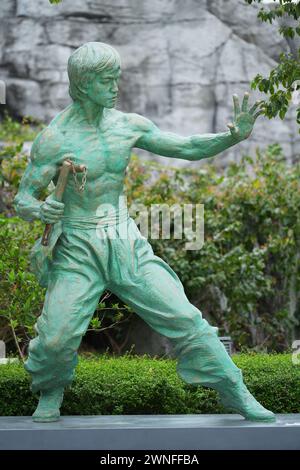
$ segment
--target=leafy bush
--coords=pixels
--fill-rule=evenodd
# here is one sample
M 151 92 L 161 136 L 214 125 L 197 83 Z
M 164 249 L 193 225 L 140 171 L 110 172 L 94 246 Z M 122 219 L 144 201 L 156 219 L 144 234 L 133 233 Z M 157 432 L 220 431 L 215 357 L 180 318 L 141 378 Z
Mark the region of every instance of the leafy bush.
M 12 204 L 13 199 L 17 191 L 19 184 L 21 178 L 28 162 L 27 154 L 22 150 L 24 142 L 33 140 L 38 132 L 43 126 L 29 118 L 23 118 L 22 122 L 16 121 L 6 113 L 0 122 L 0 197 L 0 212 L 10 217 L 15 214 Z M 45 191 L 43 195 L 47 193 Z
M 186 239 L 150 239 L 155 252 L 169 263 L 182 280 L 188 297 L 211 323 L 219 327 L 222 334 L 230 334 L 233 338 L 237 349 L 249 348 L 282 351 L 290 347 L 292 340 L 297 334 L 300 316 L 299 305 L 299 261 L 300 165 L 287 166 L 279 146 L 273 145 L 263 153 L 258 152 L 256 160 L 246 157 L 238 164 L 232 164 L 221 174 L 211 165 L 201 165 L 198 170 L 177 169 L 143 162 L 134 156 L 128 170 L 126 182 L 129 206 L 133 201 L 149 206 L 160 203 L 169 204 L 202 203 L 205 207 L 205 243 L 201 250 L 187 251 L 185 247 Z M 0 311 L 0 336 L 11 334 L 14 319 L 17 333 L 21 334 L 21 347 L 26 346 L 31 336 L 36 315 L 40 313 L 43 294 L 29 273 L 27 261 L 29 248 L 43 229 L 40 223 L 29 224 L 16 218 L 2 219 L 0 229 L 1 246 Z M 129 346 L 126 342 L 128 327 L 126 306 L 113 299 L 105 303 L 101 301 L 89 328 L 97 330 L 116 323 L 116 329 L 105 330 L 113 351 L 121 353 Z M 103 321 L 104 309 L 107 320 Z
M 25 117 L 20 121 L 13 118 L 6 112 L 5 113 L 1 120 L 0 125 L 0 140 L 5 142 L 9 144 L 22 144 L 26 141 L 33 141 L 38 131 L 44 127 L 44 124 L 31 117 Z
M 21 356 L 34 333 L 33 325 L 41 311 L 45 289 L 42 289 L 38 284 L 33 274 L 29 272 L 28 259 L 28 252 L 38 234 L 41 230 L 41 224 L 37 222 L 34 225 L 16 218 L 9 219 L 2 217 L 0 219 L 0 274 L 0 338 L 7 343 L 14 341 L 16 346 L 19 350 Z
M 18 218 L 6 218 L 0 216 L 0 339 L 9 345 L 10 350 L 17 350 L 21 357 L 25 356 L 30 339 L 35 336 L 34 325 L 38 317 L 41 313 L 46 289 L 40 287 L 35 277 L 29 270 L 29 252 L 35 240 L 39 237 L 43 230 L 43 224 L 37 220 L 33 223 L 26 222 Z M 132 319 L 132 310 L 120 303 L 107 291 L 99 301 L 95 316 L 91 321 L 88 331 L 98 332 L 105 331 L 105 335 L 112 346 L 114 352 L 121 353 L 121 346 L 124 342 L 123 334 L 125 323 L 127 327 Z M 111 330 L 115 331 L 113 336 Z
M 191 301 L 199 307 L 211 323 L 220 327 L 222 333 L 231 334 L 237 347 L 250 347 L 260 349 L 283 350 L 289 346 L 299 324 L 299 292 L 300 190 L 300 165 L 288 166 L 278 145 L 272 145 L 264 153 L 258 152 L 255 160 L 245 156 L 239 164 L 231 164 L 222 175 L 211 165 L 202 166 L 197 170 L 156 168 L 157 175 L 154 179 L 150 164 L 133 163 L 128 174 L 128 191 L 129 201 L 141 202 L 147 205 L 161 202 L 169 204 L 202 203 L 205 208 L 205 243 L 201 250 L 186 251 L 185 240 L 151 240 L 155 252 L 169 263 L 179 276 Z M 153 181 L 149 181 L 151 173 Z
M 190 385 L 182 381 L 176 373 L 176 361 L 169 359 L 155 359 L 147 357 L 125 356 L 116 358 L 105 355 L 97 358 L 85 359 L 81 357 L 77 369 L 76 378 L 71 387 L 66 390 L 62 413 L 67 415 L 120 414 L 176 414 L 219 413 L 224 411 L 217 399 L 216 391 L 204 387 Z M 278 355 L 253 354 L 235 356 L 234 361 L 243 371 L 245 381 L 250 390 L 263 405 L 277 413 L 300 413 L 300 367 L 292 364 L 290 354 Z M 30 393 L 30 377 L 20 364 L 0 365 L 0 415 L 32 415 L 38 399 Z

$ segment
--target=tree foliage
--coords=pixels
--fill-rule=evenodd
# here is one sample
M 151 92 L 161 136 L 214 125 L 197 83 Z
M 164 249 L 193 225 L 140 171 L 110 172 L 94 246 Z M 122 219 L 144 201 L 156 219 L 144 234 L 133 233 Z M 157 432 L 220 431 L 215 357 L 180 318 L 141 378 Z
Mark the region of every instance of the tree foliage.
M 268 95 L 268 99 L 262 103 L 267 117 L 272 118 L 278 115 L 283 120 L 293 100 L 297 106 L 296 119 L 298 124 L 300 124 L 300 48 L 295 54 L 289 53 L 281 53 L 278 65 L 270 71 L 269 77 L 264 77 L 258 73 L 253 80 L 251 85 L 253 89 L 258 89 Z M 277 20 L 280 20 L 279 32 L 282 36 L 288 39 L 293 39 L 300 35 L 300 27 L 299 23 L 300 11 L 300 2 L 291 0 L 272 0 L 275 2 L 269 6 L 261 6 L 257 17 L 262 21 L 272 23 Z M 249 4 L 262 4 L 262 0 L 244 0 Z M 295 83 L 299 79 L 299 84 Z M 291 99 L 295 96 L 295 100 Z M 298 99 L 296 93 L 299 97 Z

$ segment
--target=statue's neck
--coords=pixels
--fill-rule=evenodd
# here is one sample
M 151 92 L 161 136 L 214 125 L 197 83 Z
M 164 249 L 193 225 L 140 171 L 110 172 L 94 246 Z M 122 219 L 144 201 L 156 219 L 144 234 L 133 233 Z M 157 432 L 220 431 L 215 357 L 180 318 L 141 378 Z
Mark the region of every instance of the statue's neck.
M 90 125 L 97 127 L 99 127 L 102 121 L 105 107 L 100 106 L 89 100 L 85 100 L 87 101 L 81 101 L 76 103 L 80 113 L 82 113 Z

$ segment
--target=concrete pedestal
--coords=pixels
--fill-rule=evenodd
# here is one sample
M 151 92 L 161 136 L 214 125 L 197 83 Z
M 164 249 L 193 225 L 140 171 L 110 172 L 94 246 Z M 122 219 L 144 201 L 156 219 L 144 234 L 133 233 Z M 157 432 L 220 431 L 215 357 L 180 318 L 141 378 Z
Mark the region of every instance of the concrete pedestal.
M 138 450 L 260 450 L 290 450 L 300 449 L 300 414 L 277 415 L 277 421 L 273 423 L 255 423 L 244 420 L 240 415 L 138 415 L 106 416 L 63 416 L 60 421 L 52 423 L 34 423 L 30 417 L 0 417 L 0 450 L 32 450 Z

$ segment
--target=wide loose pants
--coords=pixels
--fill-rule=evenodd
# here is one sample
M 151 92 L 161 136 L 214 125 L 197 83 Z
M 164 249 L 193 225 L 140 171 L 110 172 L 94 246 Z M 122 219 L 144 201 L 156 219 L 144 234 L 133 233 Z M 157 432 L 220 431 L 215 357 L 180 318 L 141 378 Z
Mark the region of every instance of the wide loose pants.
M 135 311 L 154 330 L 170 339 L 177 359 L 177 372 L 185 382 L 196 385 L 200 384 L 218 389 L 222 384 L 229 386 L 242 380 L 242 373 L 234 364 L 217 336 L 216 329 L 203 319 L 200 311 L 188 301 L 181 283 L 174 271 L 161 259 L 154 255 L 152 248 L 147 239 L 142 236 L 133 219 L 127 217 L 124 221 L 108 226 L 83 225 L 70 222 L 63 225 L 63 232 L 54 248 L 52 265 L 43 310 L 35 326 L 37 336 L 30 342 L 28 358 L 24 366 L 32 377 L 32 392 L 68 386 L 72 381 L 77 360 L 77 350 L 87 329 L 100 297 L 104 290 L 110 290 Z

